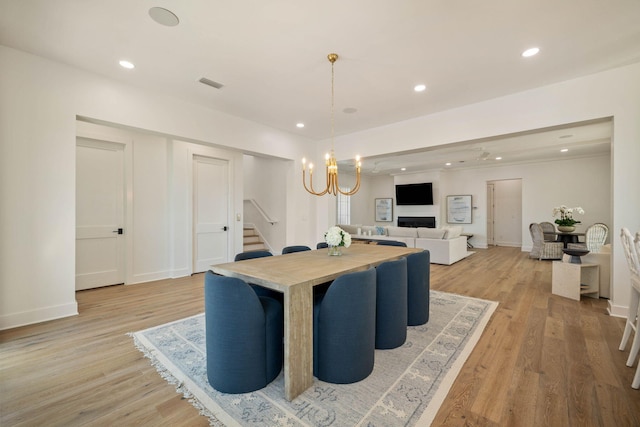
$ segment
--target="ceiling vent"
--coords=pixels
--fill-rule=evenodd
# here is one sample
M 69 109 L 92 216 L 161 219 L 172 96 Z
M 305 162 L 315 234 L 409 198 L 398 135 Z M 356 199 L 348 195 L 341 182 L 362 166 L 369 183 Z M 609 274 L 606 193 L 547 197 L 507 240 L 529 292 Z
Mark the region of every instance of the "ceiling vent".
M 222 84 L 206 78 L 204 77 L 200 79 L 199 82 L 212 87 L 216 89 L 220 89 L 224 86 Z

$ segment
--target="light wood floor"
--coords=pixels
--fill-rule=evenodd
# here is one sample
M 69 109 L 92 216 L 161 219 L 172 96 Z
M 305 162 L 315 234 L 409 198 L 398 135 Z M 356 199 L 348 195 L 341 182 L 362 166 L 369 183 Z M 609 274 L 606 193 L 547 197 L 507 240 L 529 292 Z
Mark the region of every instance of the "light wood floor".
M 492 248 L 484 250 L 452 266 L 432 265 L 432 289 L 492 300 L 500 303 L 477 346 L 464 366 L 434 421 L 433 426 L 640 426 L 640 391 L 630 388 L 635 369 L 624 366 L 628 351 L 617 350 L 624 322 L 606 315 L 606 301 L 586 298 L 579 302 L 551 295 L 551 262 L 531 260 L 517 248 Z M 194 426 L 209 424 L 189 403 L 161 378 L 133 344 L 127 333 L 203 312 L 203 274 L 187 278 L 127 286 L 120 286 L 77 292 L 80 316 L 0 332 L 0 426 L 58 426 L 113 425 Z

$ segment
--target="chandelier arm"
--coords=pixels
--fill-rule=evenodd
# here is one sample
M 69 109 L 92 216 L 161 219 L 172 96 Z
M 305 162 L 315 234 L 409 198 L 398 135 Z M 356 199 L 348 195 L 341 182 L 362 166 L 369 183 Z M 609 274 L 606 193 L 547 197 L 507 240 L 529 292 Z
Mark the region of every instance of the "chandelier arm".
M 325 169 L 326 175 L 326 189 L 330 194 L 331 192 L 331 176 L 329 164 L 327 161 L 327 165 Z
M 327 193 L 327 189 L 326 189 L 322 192 L 316 192 L 313 188 L 312 177 L 312 173 L 310 173 L 310 188 L 306 186 L 305 172 L 303 169 L 303 185 L 306 191 L 313 195 L 320 196 L 322 196 Z
M 325 188 L 325 190 L 321 192 L 314 192 L 313 194 L 317 195 L 318 196 L 322 196 L 326 194 L 327 194 L 327 192 L 328 188 Z M 313 191 L 312 176 L 313 175 L 310 175 L 310 184 Z
M 358 170 L 356 179 L 356 183 L 353 189 L 347 192 L 340 190 L 340 189 L 339 185 L 337 191 L 341 194 L 346 196 L 350 196 L 354 194 L 359 190 L 360 186 L 360 173 Z

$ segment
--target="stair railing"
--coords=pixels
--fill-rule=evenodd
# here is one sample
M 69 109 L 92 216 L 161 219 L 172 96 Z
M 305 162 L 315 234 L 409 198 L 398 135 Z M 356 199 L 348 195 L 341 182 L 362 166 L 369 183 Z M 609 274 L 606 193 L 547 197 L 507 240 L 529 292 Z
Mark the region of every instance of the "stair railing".
M 255 199 L 246 199 L 243 201 L 248 202 L 250 202 L 260 214 L 264 220 L 272 225 L 279 222 L 277 219 L 274 219 L 269 216 L 266 212 L 258 203 Z

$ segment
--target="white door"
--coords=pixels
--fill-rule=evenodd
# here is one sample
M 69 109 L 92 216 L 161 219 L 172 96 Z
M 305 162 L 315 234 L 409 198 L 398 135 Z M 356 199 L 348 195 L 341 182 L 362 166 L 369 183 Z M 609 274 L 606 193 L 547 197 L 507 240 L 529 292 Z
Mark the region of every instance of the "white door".
M 124 283 L 124 238 L 123 234 L 124 214 L 124 145 L 114 143 L 77 138 L 76 176 L 76 290 L 92 288 Z
M 193 212 L 194 216 L 193 222 L 194 226 L 193 273 L 207 271 L 211 265 L 227 262 L 228 258 L 229 233 L 228 228 L 229 185 L 228 168 L 228 163 L 224 160 L 198 156 L 194 156 L 193 160 L 194 182 L 193 186 L 194 200 Z

